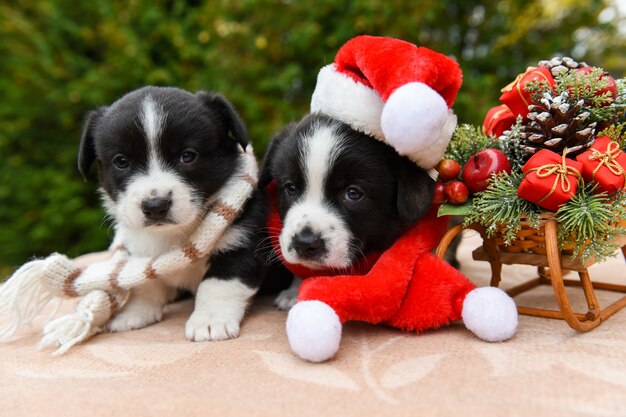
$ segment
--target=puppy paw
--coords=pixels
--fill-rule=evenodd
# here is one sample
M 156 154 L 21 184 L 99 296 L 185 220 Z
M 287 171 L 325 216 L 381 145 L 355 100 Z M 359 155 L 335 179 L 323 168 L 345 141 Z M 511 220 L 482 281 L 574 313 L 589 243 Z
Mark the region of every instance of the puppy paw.
M 301 278 L 294 277 L 290 287 L 285 290 L 281 291 L 274 301 L 274 305 L 280 310 L 286 311 L 289 310 L 296 304 L 299 288 L 302 282 Z
M 194 341 L 212 341 L 225 340 L 238 337 L 240 329 L 240 324 L 243 318 L 247 304 L 256 291 L 237 280 L 225 280 L 211 278 L 203 280 L 196 294 L 194 311 L 189 318 L 185 327 L 185 334 L 188 339 Z
M 280 310 L 286 311 L 291 309 L 295 305 L 297 301 L 297 289 L 288 288 L 288 289 L 281 291 L 274 301 L 274 305 Z
M 155 323 L 161 321 L 163 316 L 163 310 L 161 305 L 157 305 L 145 303 L 134 303 L 128 305 L 108 323 L 107 329 L 112 332 L 119 332 L 137 329 L 139 329 Z
M 235 338 L 239 335 L 240 329 L 240 325 L 239 320 L 225 317 L 212 317 L 207 315 L 202 312 L 195 311 L 188 320 L 185 327 L 185 334 L 188 339 L 195 342 L 208 341 L 217 341 Z

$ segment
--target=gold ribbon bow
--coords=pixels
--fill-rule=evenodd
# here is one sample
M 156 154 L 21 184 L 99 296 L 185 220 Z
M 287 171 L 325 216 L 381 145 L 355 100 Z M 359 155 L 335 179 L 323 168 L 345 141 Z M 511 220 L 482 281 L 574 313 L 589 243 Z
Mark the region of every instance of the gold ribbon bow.
M 527 72 L 523 72 L 525 73 L 518 74 L 514 80 L 500 90 L 502 93 L 510 91 L 520 82 L 523 77 L 527 75 Z
M 596 174 L 602 166 L 606 166 L 610 172 L 617 176 L 622 175 L 626 179 L 626 170 L 618 163 L 616 159 L 622 151 L 621 151 L 617 142 L 612 141 L 608 143 L 606 152 L 602 153 L 596 149 L 591 148 L 592 154 L 589 158 L 589 161 L 599 160 L 600 162 L 594 170 L 591 177 L 595 180 Z
M 560 181 L 561 189 L 565 193 L 570 193 L 572 188 L 572 187 L 569 177 L 571 175 L 578 179 L 582 176 L 576 168 L 568 166 L 566 163 L 566 158 L 567 150 L 564 150 L 562 156 L 562 162 L 560 163 L 542 165 L 542 166 L 530 169 L 528 172 L 536 171 L 537 178 L 546 178 L 556 174 L 556 177 L 552 187 L 549 193 L 538 201 L 535 204 L 539 204 L 548 199 L 556 190 Z

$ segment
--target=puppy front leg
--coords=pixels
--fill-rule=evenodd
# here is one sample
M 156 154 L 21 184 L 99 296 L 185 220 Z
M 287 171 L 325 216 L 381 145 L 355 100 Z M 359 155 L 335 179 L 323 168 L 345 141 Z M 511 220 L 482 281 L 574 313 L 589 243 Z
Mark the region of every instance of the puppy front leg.
M 176 291 L 174 288 L 168 287 L 160 281 L 150 281 L 132 289 L 129 299 L 120 312 L 109 322 L 108 329 L 113 332 L 118 332 L 142 328 L 154 323 L 161 321 L 163 314 L 163 308 L 172 298 Z
M 215 277 L 210 277 L 201 282 L 197 292 L 194 311 L 188 320 L 185 327 L 185 334 L 188 339 L 194 341 L 214 341 L 223 340 L 238 337 L 240 329 L 240 325 L 249 301 L 256 292 L 256 288 L 251 288 L 236 279 L 222 279 Z
M 240 325 L 249 302 L 258 289 L 261 277 L 260 268 L 261 263 L 251 251 L 243 250 L 235 250 L 219 256 L 211 260 L 211 267 L 207 273 L 206 277 L 200 284 L 196 293 L 194 310 L 187 322 L 185 328 L 185 334 L 188 339 L 194 341 L 213 341 L 230 339 L 239 336 Z

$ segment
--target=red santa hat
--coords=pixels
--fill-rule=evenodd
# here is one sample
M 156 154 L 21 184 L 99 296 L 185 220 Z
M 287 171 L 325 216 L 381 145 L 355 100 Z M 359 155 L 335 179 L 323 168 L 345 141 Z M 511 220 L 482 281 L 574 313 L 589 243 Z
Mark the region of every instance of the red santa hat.
M 326 66 L 320 70 L 311 103 L 311 112 L 321 112 L 351 125 L 354 129 L 365 133 L 392 146 L 399 154 L 407 157 L 421 167 L 428 169 L 434 167 L 443 156 L 456 125 L 456 117 L 451 109 L 462 82 L 462 74 L 458 63 L 445 55 L 397 39 L 364 35 L 351 39 L 338 51 L 334 63 Z

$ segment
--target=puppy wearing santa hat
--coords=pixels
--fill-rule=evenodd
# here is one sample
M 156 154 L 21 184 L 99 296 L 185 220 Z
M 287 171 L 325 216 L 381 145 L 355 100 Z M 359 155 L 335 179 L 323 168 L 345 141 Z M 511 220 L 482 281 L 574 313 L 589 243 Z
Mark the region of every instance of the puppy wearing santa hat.
M 459 319 L 478 337 L 487 341 L 502 341 L 514 336 L 517 326 L 517 312 L 513 299 L 497 288 L 478 288 L 458 271 L 431 253 L 446 230 L 447 219 L 438 217 L 431 203 L 435 176 L 433 168 L 442 157 L 456 125 L 456 117 L 451 109 L 462 82 L 460 66 L 449 57 L 398 39 L 368 36 L 359 36 L 347 42 L 338 52 L 334 62 L 320 70 L 311 102 L 311 114 L 287 127 L 274 138 L 267 152 L 260 180 L 270 207 L 268 226 L 274 256 L 297 277 L 303 279 L 286 323 L 287 336 L 293 352 L 305 360 L 320 362 L 333 358 L 340 346 L 342 323 L 354 320 L 383 324 L 409 331 L 437 328 Z M 283 295 L 280 303 L 288 306 L 291 300 Z

